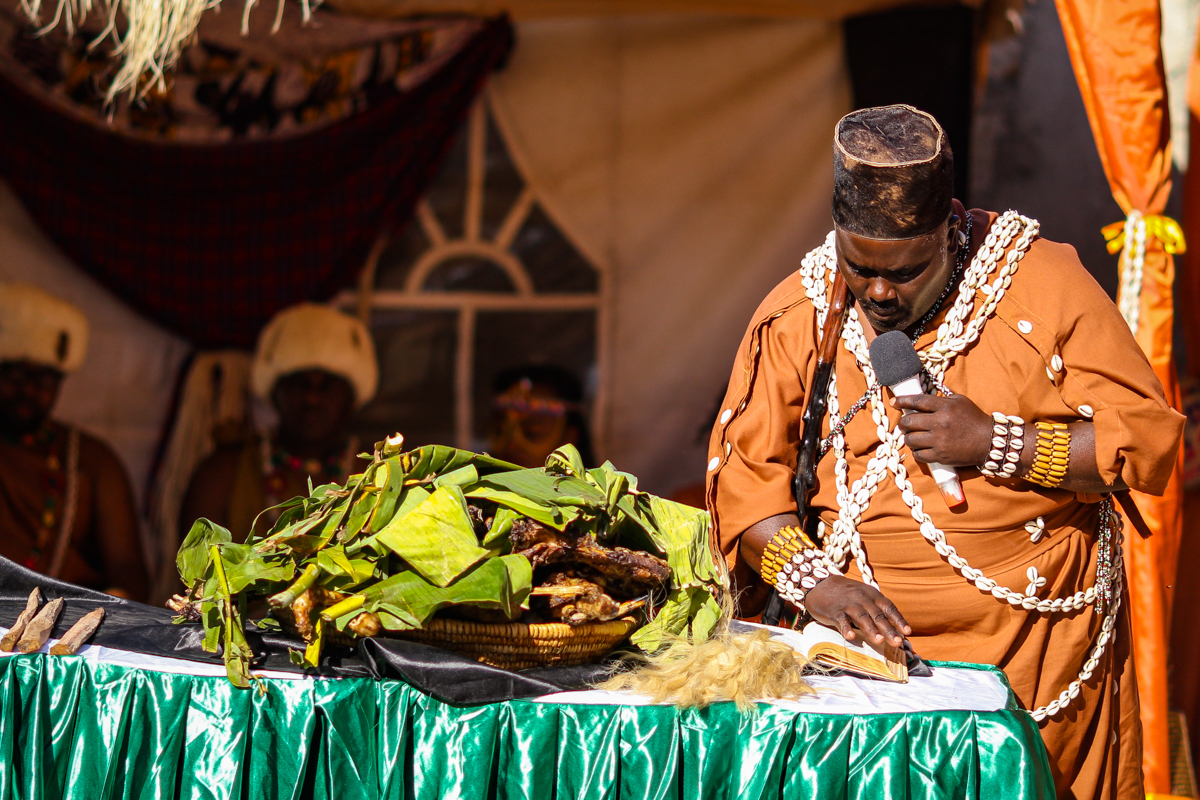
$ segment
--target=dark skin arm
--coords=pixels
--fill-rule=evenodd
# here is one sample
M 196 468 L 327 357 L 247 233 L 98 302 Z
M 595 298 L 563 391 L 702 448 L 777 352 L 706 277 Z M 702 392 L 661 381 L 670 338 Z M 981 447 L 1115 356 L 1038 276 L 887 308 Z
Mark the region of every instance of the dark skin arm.
M 895 605 L 874 588 L 864 583 L 833 574 L 816 585 L 805 597 L 805 606 L 814 619 L 827 626 L 836 628 L 846 640 L 852 641 L 861 635 L 876 643 L 887 641 L 896 646 L 901 646 L 912 630 Z M 799 518 L 794 514 L 782 514 L 763 520 L 745 531 L 740 540 L 740 552 L 748 566 L 757 571 L 761 571 L 761 557 L 766 544 L 777 531 L 786 526 L 799 526 Z
M 991 448 L 992 418 L 962 394 L 949 397 L 914 395 L 893 399 L 892 404 L 905 412 L 898 425 L 905 434 L 905 441 L 917 460 L 961 467 L 976 467 L 984 463 Z M 1100 476 L 1095 455 L 1095 431 L 1092 422 L 1080 421 L 1068 424 L 1071 440 L 1068 470 L 1059 488 L 1079 493 L 1105 493 L 1129 488 L 1118 478 L 1113 484 L 1106 484 Z M 1032 420 L 1027 422 L 1017 475 L 1025 475 L 1034 461 L 1037 433 Z
M 961 467 L 976 467 L 984 462 L 991 447 L 992 418 L 964 395 L 946 397 L 920 395 L 892 399 L 892 404 L 906 412 L 899 424 L 906 435 L 906 442 L 917 460 Z M 821 582 L 808 593 L 804 604 L 817 622 L 836 628 L 848 640 L 853 640 L 858 632 L 877 643 L 887 640 L 898 647 L 912 630 L 893 603 L 872 587 L 857 581 L 835 575 Z M 1060 487 L 1065 490 L 1084 493 L 1105 493 L 1128 488 L 1119 478 L 1114 484 L 1107 484 L 1100 478 L 1095 456 L 1095 432 L 1093 423 L 1081 421 L 1068 424 L 1071 437 L 1070 464 Z M 795 514 L 785 514 L 766 519 L 749 528 L 741 537 L 740 552 L 746 565 L 756 571 L 761 570 L 761 555 L 768 541 L 782 527 L 800 524 Z M 1036 448 L 1036 427 L 1027 423 L 1018 474 L 1024 475 L 1032 465 Z

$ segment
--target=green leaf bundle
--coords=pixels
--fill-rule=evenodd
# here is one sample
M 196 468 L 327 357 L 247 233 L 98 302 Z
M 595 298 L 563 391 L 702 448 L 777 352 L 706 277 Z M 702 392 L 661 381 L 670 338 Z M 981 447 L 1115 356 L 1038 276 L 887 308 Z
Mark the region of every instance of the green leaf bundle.
M 248 608 L 269 607 L 282 619 L 291 618 L 308 645 L 298 660 L 315 667 L 331 630 L 358 636 L 416 629 L 446 607 L 472 608 L 513 621 L 529 609 L 535 573 L 527 556 L 511 552 L 513 526 L 537 523 L 550 530 L 591 537 L 605 546 L 644 551 L 666 560 L 671 578 L 662 595 L 646 604 L 648 621 L 632 636 L 634 645 L 651 652 L 673 637 L 706 638 L 720 614 L 719 597 L 728 587 L 710 545 L 707 513 L 638 491 L 636 478 L 606 465 L 586 471 L 576 449 L 568 445 L 555 452 L 543 468 L 523 469 L 487 456 L 444 446 L 428 446 L 402 453 L 383 441 L 367 459 L 364 470 L 341 485 L 324 485 L 274 508 L 279 517 L 267 533 L 238 544 L 230 532 L 202 518 L 193 525 L 176 558 L 178 569 L 205 629 L 205 648 L 223 651 L 231 682 L 249 687 L 254 656 L 243 632 Z M 491 508 L 489 521 L 481 519 L 480 507 Z

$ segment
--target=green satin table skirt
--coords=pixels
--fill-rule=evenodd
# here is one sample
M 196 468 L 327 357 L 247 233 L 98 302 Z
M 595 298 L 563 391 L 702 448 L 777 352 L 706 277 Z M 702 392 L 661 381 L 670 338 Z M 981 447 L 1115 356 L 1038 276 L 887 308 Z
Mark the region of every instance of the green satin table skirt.
M 267 680 L 266 694 L 236 689 L 223 678 L 172 674 L 74 658 L 35 655 L 0 658 L 0 800 L 139 798 L 511 798 L 793 798 L 799 799 L 968 798 L 1035 800 L 1054 797 L 1049 767 L 1035 723 L 1015 706 L 992 712 L 952 711 L 862 715 L 807 713 L 765 704 L 754 714 L 743 715 L 730 703 L 686 712 L 663 706 L 559 704 L 518 700 L 471 708 L 448 706 L 401 682 L 359 679 Z

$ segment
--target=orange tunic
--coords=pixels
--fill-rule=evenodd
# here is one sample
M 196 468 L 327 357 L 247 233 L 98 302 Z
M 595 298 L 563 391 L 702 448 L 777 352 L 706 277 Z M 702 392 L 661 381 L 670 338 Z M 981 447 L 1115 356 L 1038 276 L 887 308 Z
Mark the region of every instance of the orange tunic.
M 1070 422 L 1092 417 L 1099 473 L 1107 483 L 1119 477 L 1132 488 L 1160 495 L 1170 475 L 1182 434 L 1183 418 L 1167 405 L 1159 382 L 1113 303 L 1080 263 L 1072 247 L 1039 239 L 1034 242 L 978 340 L 947 367 L 945 385 L 973 400 L 984 412 L 1000 411 L 1032 420 Z M 978 590 L 949 565 L 922 536 L 890 474 L 876 492 L 858 527 L 876 581 L 913 627 L 913 648 L 925 658 L 994 664 L 1004 669 L 1018 698 L 1029 710 L 1049 703 L 1076 678 L 1097 637 L 1104 616 L 1091 607 L 1068 614 L 1042 614 L 1012 606 Z M 759 308 L 743 340 L 710 447 L 707 499 L 719 545 L 735 573 L 740 573 L 738 542 L 743 531 L 763 519 L 796 510 L 791 488 L 806 394 L 816 363 L 816 313 L 796 274 L 776 287 Z M 1036 593 L 1043 598 L 1065 597 L 1093 585 L 1096 566 L 1097 496 L 1043 488 L 1021 480 L 986 479 L 975 469 L 959 469 L 967 504 L 950 512 L 926 468 L 903 449 L 911 480 L 933 521 L 969 563 L 1003 586 L 1024 592 L 1031 566 L 1047 581 Z M 1079 697 L 1061 714 L 1041 724 L 1060 798 L 1142 798 L 1140 722 L 1129 642 L 1127 601 L 1123 602 L 1116 637 Z M 850 483 L 862 475 L 880 440 L 868 409 L 855 417 L 845 429 Z M 834 368 L 842 411 L 867 391 L 866 379 L 845 347 L 839 347 Z M 827 526 L 838 516 L 833 455 L 820 461 L 812 502 Z M 1046 534 L 1035 543 L 1024 526 L 1042 515 Z M 915 345 L 919 351 L 935 341 L 936 323 Z M 973 210 L 979 231 L 996 217 Z M 861 578 L 852 560 L 847 576 Z M 888 408 L 893 427 L 901 412 Z

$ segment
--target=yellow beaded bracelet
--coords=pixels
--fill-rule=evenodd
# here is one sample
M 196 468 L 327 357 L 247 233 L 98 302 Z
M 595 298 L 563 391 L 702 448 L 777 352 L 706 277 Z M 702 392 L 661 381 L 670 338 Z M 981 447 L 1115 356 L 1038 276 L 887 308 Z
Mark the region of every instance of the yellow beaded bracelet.
M 774 586 L 779 573 L 792 558 L 806 549 L 814 549 L 818 546 L 797 526 L 785 526 L 775 533 L 768 542 L 762 555 L 760 574 L 767 585 Z
M 1071 437 L 1067 425 L 1063 423 L 1036 422 L 1037 435 L 1034 461 L 1024 479 L 1048 488 L 1057 488 L 1065 477 L 1069 466 Z

